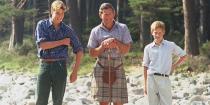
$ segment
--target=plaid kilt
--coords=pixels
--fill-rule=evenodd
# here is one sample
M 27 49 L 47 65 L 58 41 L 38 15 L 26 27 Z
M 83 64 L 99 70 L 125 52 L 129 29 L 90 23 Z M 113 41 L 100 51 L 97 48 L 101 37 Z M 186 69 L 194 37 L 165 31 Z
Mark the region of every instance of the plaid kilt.
M 104 66 L 108 66 L 115 67 L 121 64 L 122 64 L 122 59 L 123 58 L 118 58 L 112 59 L 109 61 L 108 62 L 107 58 L 98 58 L 96 63 L 94 69 L 92 77 L 91 86 L 91 93 L 94 99 L 95 100 L 100 102 L 103 101 L 109 102 L 109 95 L 110 93 L 109 84 L 103 82 L 103 71 L 104 69 L 97 63 L 98 61 Z M 126 81 L 125 72 L 123 66 L 123 65 L 116 70 L 116 75 L 117 79 L 116 80 L 111 87 L 111 102 L 118 102 L 116 101 L 123 103 L 121 104 L 128 103 L 127 82 L 126 84 Z

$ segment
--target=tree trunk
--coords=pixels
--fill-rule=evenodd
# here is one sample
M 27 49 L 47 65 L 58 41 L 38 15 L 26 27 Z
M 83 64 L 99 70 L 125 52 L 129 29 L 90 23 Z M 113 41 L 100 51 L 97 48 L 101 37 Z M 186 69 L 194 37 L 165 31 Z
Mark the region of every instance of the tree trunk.
M 143 26 L 144 22 L 144 17 L 145 16 L 141 15 L 139 21 L 140 37 L 139 36 L 140 40 L 140 48 L 143 49 L 145 45 L 144 44 L 144 39 L 145 41 L 144 34 L 144 24 Z
M 23 40 L 24 28 L 24 17 L 23 15 L 21 16 L 13 16 L 12 19 L 12 33 L 10 37 L 9 51 L 10 50 L 12 50 L 15 46 L 19 46 L 23 44 Z
M 185 34 L 185 49 L 187 53 L 188 54 L 194 56 L 199 55 L 198 36 L 197 38 L 196 27 L 196 23 L 195 25 L 196 21 L 196 14 L 195 10 L 196 12 L 195 1 L 193 0 L 183 0 L 183 6 L 184 14 L 184 18 Z
M 199 28 L 200 36 L 200 40 L 201 44 L 207 42 L 208 38 L 206 37 L 208 36 L 207 33 L 208 28 L 207 25 L 208 18 L 207 17 L 207 10 L 210 8 L 207 8 L 207 0 L 200 0 L 200 24 Z
M 209 10 L 210 6 L 210 0 L 205 0 L 207 1 L 206 5 L 207 15 L 207 19 L 206 17 L 207 21 L 206 23 L 208 24 L 206 24 L 207 30 L 206 34 L 207 32 L 207 40 L 210 41 L 210 8 Z
M 35 22 L 37 23 L 37 21 L 45 18 L 49 18 L 50 12 L 49 14 L 50 6 L 50 1 L 48 0 L 35 0 L 35 7 L 37 10 L 36 18 Z
M 86 0 L 86 28 L 90 27 L 89 26 L 89 17 L 90 5 L 90 0 Z
M 12 32 L 10 37 L 9 50 L 11 50 L 15 48 L 17 46 L 19 46 L 23 44 L 23 40 L 24 28 L 24 19 L 25 21 L 24 13 L 22 14 L 17 16 L 13 16 L 12 19 Z M 25 5 L 27 1 L 26 0 L 22 0 L 18 2 L 16 1 L 18 0 L 12 0 L 12 3 L 14 7 L 20 10 L 25 8 Z
M 122 0 L 117 0 L 116 13 L 116 17 L 115 18 L 118 22 L 119 20 L 119 15 L 120 9 L 119 11 L 120 5 Z
M 71 25 L 76 32 L 80 34 L 81 32 L 81 20 L 80 13 L 78 5 L 79 5 L 78 2 L 79 4 L 78 0 L 70 0 L 68 5 L 70 5 L 70 11 L 69 9 L 70 13 L 70 21 Z
M 87 25 L 86 26 L 87 22 L 86 20 L 88 8 L 85 6 L 87 6 L 86 3 L 90 1 L 88 0 L 80 0 L 80 4 L 79 9 L 80 7 L 79 11 L 80 9 L 81 24 L 80 27 L 81 25 L 81 30 L 80 28 L 81 32 L 82 34 L 85 30 Z

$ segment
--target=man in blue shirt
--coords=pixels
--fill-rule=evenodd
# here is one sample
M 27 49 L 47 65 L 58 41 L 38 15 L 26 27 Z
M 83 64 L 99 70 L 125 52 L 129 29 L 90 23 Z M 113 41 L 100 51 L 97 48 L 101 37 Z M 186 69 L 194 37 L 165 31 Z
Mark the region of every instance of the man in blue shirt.
M 49 96 L 50 90 L 52 90 L 52 93 L 53 105 L 62 105 L 62 102 L 65 90 L 67 73 L 66 61 L 68 58 L 68 46 L 72 45 L 73 49 L 73 51 L 76 55 L 76 59 L 75 63 L 72 68 L 73 69 L 71 74 L 69 78 L 71 83 L 77 80 L 77 74 L 83 54 L 83 49 L 81 43 L 80 43 L 78 38 L 73 30 L 62 22 L 66 8 L 65 4 L 61 1 L 57 0 L 52 3 L 51 8 L 51 18 L 39 21 L 36 28 L 35 34 L 36 42 L 38 50 L 38 56 L 40 59 L 41 64 L 40 65 L 40 72 L 38 76 L 37 91 L 37 100 L 36 105 L 47 105 Z

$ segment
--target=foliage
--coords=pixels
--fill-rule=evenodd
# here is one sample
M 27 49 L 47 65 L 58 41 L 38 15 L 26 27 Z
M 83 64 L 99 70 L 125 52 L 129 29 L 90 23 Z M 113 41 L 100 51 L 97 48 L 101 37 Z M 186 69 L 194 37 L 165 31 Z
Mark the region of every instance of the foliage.
M 187 62 L 185 64 L 178 68 L 178 72 L 186 73 L 191 72 L 197 73 L 204 72 L 208 71 L 209 70 L 208 65 L 210 64 L 210 60 L 207 58 L 203 56 L 199 55 L 200 56 L 189 56 Z
M 36 10 L 32 8 L 28 8 L 24 10 L 20 9 L 15 8 L 17 7 L 12 6 L 12 2 L 8 0 L 1 0 L 0 3 L 0 36 L 2 36 L 6 34 L 10 33 L 11 29 L 11 22 L 12 16 L 19 16 L 24 15 L 26 19 L 28 19 L 30 20 L 25 22 L 30 23 L 26 25 L 28 25 L 29 26 L 25 28 L 30 28 L 28 27 L 32 25 L 29 25 L 32 24 L 31 20 L 32 20 L 31 18 L 35 16 L 36 12 Z M 31 0 L 28 1 L 28 3 L 29 1 L 28 6 L 29 4 Z
M 29 49 L 34 49 L 34 45 L 28 40 L 31 40 L 32 39 L 29 39 L 25 40 L 24 39 L 24 44 L 23 44 L 22 48 L 27 48 L 23 50 L 16 49 L 18 50 L 12 51 L 8 51 L 8 49 L 7 47 L 9 43 L 8 41 L 5 41 L 1 43 L 0 52 L 1 53 L 0 58 L 0 66 L 1 70 L 5 70 L 20 71 L 24 72 L 27 71 L 32 72 L 36 72 L 37 67 L 38 63 L 38 60 L 36 56 L 33 51 L 35 50 L 30 50 L 29 52 Z
M 210 52 L 209 54 L 210 48 L 210 42 L 207 42 L 203 44 L 200 50 L 201 54 L 202 55 L 208 58 L 209 60 L 210 58 Z
M 25 39 L 22 45 L 17 47 L 17 49 L 15 49 L 16 53 L 21 56 L 33 55 L 33 54 L 37 52 L 36 49 L 36 47 L 34 41 L 30 38 L 26 38 L 26 41 Z
M 0 69 L 7 70 L 14 70 L 23 71 L 38 72 L 38 67 L 39 61 L 36 55 L 37 51 L 32 37 L 34 25 L 32 20 L 36 21 L 48 16 L 49 10 L 49 5 L 47 0 L 36 0 L 36 7 L 33 3 L 33 0 L 28 0 L 27 8 L 23 10 L 18 9 L 12 6 L 11 0 L 0 0 L 0 62 Z M 127 24 L 131 33 L 134 42 L 132 46 L 130 53 L 125 56 L 125 63 L 126 67 L 141 64 L 142 56 L 143 49 L 141 49 L 139 40 L 140 32 L 140 22 L 141 16 L 144 16 L 144 22 L 148 25 L 144 27 L 144 30 L 149 30 L 151 23 L 155 20 L 163 20 L 166 24 L 166 32 L 165 39 L 174 41 L 179 45 L 183 47 L 184 37 L 184 32 L 182 4 L 182 0 L 129 0 L 129 16 L 127 13 L 126 16 Z M 12 16 L 18 16 L 21 15 L 25 15 L 25 20 L 24 35 L 24 40 L 23 45 L 19 46 L 12 53 L 7 50 L 9 42 L 9 35 L 11 32 L 11 20 Z M 197 57 L 189 57 L 188 61 L 185 64 L 178 68 L 178 72 L 185 72 L 191 66 L 196 72 L 203 71 L 209 68 L 205 65 L 209 65 L 209 61 L 210 55 L 209 51 L 210 49 L 210 42 L 204 44 L 201 48 L 201 56 Z M 88 23 L 82 22 L 80 23 L 85 23 L 83 27 L 83 33 L 81 33 L 81 40 L 85 48 L 92 28 L 99 24 L 100 20 L 97 13 L 95 13 L 98 9 L 99 3 L 98 6 L 92 7 L 90 9 L 95 12 L 91 14 L 88 19 Z M 80 74 L 86 74 L 92 71 L 95 60 L 94 58 L 89 57 L 87 53 L 86 53 L 82 62 L 81 67 Z M 74 59 L 73 55 L 70 49 L 70 62 Z M 68 13 L 64 21 L 69 21 Z M 128 8 L 124 8 L 122 12 L 128 10 Z M 103 1 L 99 1 L 95 1 L 98 3 Z M 109 1 L 113 3 L 116 1 Z M 80 11 L 82 13 L 84 12 L 81 7 L 82 12 Z M 148 31 L 146 34 L 150 34 Z M 72 62 L 69 63 L 71 66 Z M 150 40 L 152 39 L 150 36 Z
M 209 70 L 210 68 L 209 69 L 210 65 L 210 56 L 209 52 L 210 48 L 210 42 L 208 42 L 204 44 L 203 45 L 200 49 L 201 53 L 199 56 L 188 56 L 188 58 L 186 62 L 178 68 L 177 67 L 177 72 L 175 73 L 179 73 L 181 72 L 186 74 L 187 73 L 191 71 L 192 72 L 196 73 L 205 72 Z
M 129 5 L 132 9 L 133 16 L 132 14 L 132 16 L 127 18 L 127 19 L 129 22 L 129 27 L 133 35 L 134 34 L 140 35 L 140 22 L 137 21 L 140 21 L 142 15 L 144 18 L 144 20 L 143 21 L 148 24 L 144 29 L 150 29 L 150 27 L 149 27 L 152 22 L 156 20 L 160 20 L 166 23 L 166 32 L 165 39 L 171 40 L 177 42 L 177 43 L 179 42 L 180 44 L 180 40 L 183 39 L 183 23 L 182 6 L 182 2 L 177 0 L 169 0 L 165 1 L 161 0 L 129 0 Z M 174 34 L 178 35 L 178 38 L 173 38 Z M 150 33 L 148 31 L 146 34 L 150 35 Z
M 22 46 L 19 47 L 13 51 L 7 51 L 9 42 L 7 38 L 0 39 L 0 70 L 8 70 L 18 72 L 26 72 L 37 73 L 39 68 L 39 60 L 37 56 L 37 51 L 36 46 L 34 40 L 27 35 L 24 36 L 27 36 L 24 41 Z M 125 56 L 125 62 L 126 68 L 130 66 L 137 65 L 138 65 L 141 63 L 142 53 L 139 49 L 136 49 L 138 45 L 138 43 L 134 43 L 136 44 L 133 44 L 133 48 L 131 49 L 130 53 Z M 82 75 L 88 74 L 92 72 L 93 70 L 94 64 L 96 60 L 95 58 L 90 57 L 88 53 L 85 53 L 85 54 L 82 60 L 80 69 L 79 74 Z M 72 69 L 71 68 L 71 65 L 75 62 L 72 62 L 75 58 L 74 54 L 72 53 L 72 49 L 70 49 L 69 51 L 70 59 L 69 57 L 68 70 Z
M 4 21 L 9 21 L 10 19 L 11 18 L 7 18 L 10 17 L 16 13 L 13 11 L 14 9 L 11 5 L 8 0 L 1 0 L 0 5 L 0 24 L 6 22 Z

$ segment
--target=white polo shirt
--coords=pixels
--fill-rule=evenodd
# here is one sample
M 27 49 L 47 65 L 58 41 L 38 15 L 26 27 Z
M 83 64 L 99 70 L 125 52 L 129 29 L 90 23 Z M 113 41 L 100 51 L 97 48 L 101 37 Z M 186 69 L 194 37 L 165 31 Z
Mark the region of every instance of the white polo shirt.
M 146 46 L 144 50 L 144 54 L 142 66 L 144 66 L 148 67 L 147 75 L 148 74 L 160 73 L 169 75 L 171 70 L 172 64 L 172 59 L 173 55 L 179 56 L 179 57 L 187 55 L 185 54 L 187 53 L 183 50 L 173 42 L 167 41 L 168 40 L 163 40 L 159 46 L 154 43 L 156 42 L 153 42 Z

